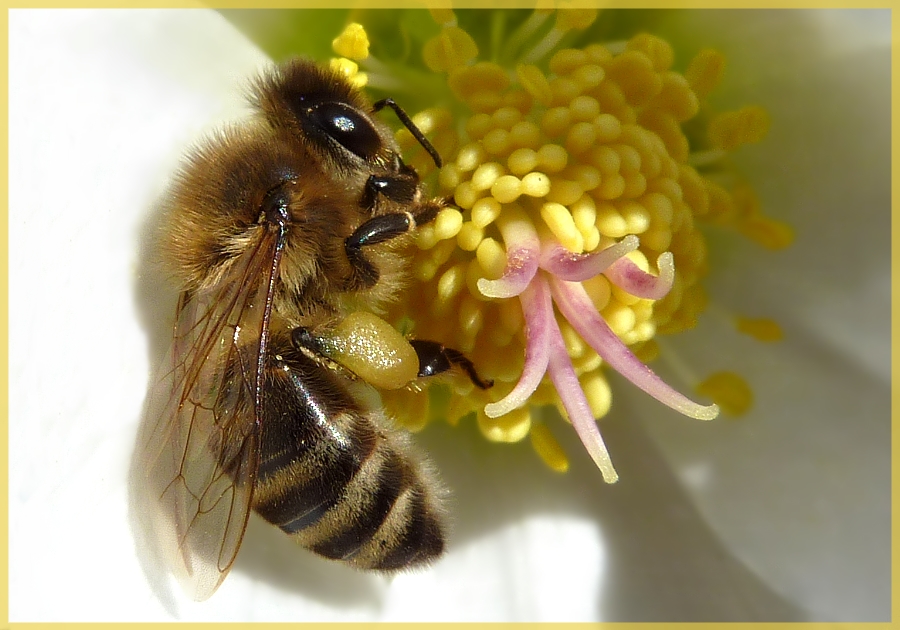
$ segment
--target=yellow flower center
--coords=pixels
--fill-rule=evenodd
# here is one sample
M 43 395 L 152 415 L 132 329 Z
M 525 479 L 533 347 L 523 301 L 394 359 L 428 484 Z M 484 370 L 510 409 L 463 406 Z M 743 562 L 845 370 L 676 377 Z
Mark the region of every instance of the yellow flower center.
M 553 470 L 566 471 L 569 462 L 549 428 L 531 411 L 536 406 L 555 405 L 573 424 L 608 482 L 617 477 L 592 421 L 607 414 L 613 396 L 602 367 L 607 363 L 659 400 L 693 417 L 711 419 L 719 408 L 693 403 L 662 383 L 639 361 L 656 355 L 654 336 L 691 329 L 708 301 L 700 282 L 708 272 L 705 241 L 700 222 L 728 226 L 770 248 L 784 247 L 793 240 L 789 227 L 762 216 L 754 196 L 745 185 L 730 191 L 701 172 L 741 145 L 760 141 L 769 128 L 768 114 L 756 106 L 712 116 L 705 99 L 722 77 L 725 59 L 713 50 L 698 53 L 683 74 L 672 70 L 675 55 L 668 42 L 644 33 L 623 43 L 556 50 L 541 64 L 566 31 L 588 27 L 597 12 L 559 12 L 547 37 L 511 68 L 477 60 L 478 44 L 458 26 L 450 10 L 435 15 L 443 30 L 423 47 L 424 62 L 432 71 L 447 73 L 447 85 L 470 114 L 460 125 L 448 109 L 429 109 L 412 118 L 446 160 L 436 177 L 440 195 L 452 196 L 456 207 L 443 209 L 433 224 L 418 229 L 413 265 L 415 283 L 388 317 L 403 331 L 459 349 L 470 357 L 482 378 L 494 380 L 494 388 L 479 391 L 463 375 L 424 391 L 406 389 L 384 392 L 385 406 L 402 423 L 415 431 L 430 418 L 443 418 L 453 424 L 473 412 L 486 439 L 511 443 L 529 436 L 536 451 Z M 745 411 L 753 397 L 739 376 L 724 373 L 709 378 L 700 389 L 730 411 Z M 408 162 L 425 178 L 435 170 L 434 163 L 405 128 L 396 134 Z M 691 120 L 705 121 L 707 135 L 701 148 L 693 147 L 682 125 Z M 764 322 L 745 320 L 742 330 L 769 341 L 781 333 Z M 537 11 L 525 27 L 537 29 L 550 14 Z

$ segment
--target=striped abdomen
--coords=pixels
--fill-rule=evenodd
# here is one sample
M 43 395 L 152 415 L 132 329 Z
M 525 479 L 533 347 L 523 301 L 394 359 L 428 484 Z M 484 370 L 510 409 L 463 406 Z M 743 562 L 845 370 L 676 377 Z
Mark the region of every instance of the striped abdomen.
M 315 553 L 365 569 L 393 570 L 432 560 L 443 552 L 444 536 L 439 499 L 440 489 L 410 450 L 404 437 L 387 427 L 380 411 L 364 411 L 338 376 L 288 347 L 277 356 L 273 354 L 266 372 L 264 413 L 254 508 L 259 514 Z

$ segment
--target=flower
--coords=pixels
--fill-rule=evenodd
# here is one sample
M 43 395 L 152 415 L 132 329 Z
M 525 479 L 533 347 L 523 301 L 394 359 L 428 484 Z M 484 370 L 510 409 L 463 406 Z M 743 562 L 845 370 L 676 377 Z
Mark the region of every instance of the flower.
M 10 620 L 318 620 L 408 619 L 551 620 L 883 620 L 890 616 L 890 565 L 888 317 L 889 187 L 887 13 L 801 12 L 771 13 L 628 13 L 690 58 L 702 45 L 724 50 L 731 66 L 721 91 L 738 103 L 761 102 L 771 114 L 772 132 L 767 142 L 734 158 L 772 216 L 785 216 L 797 230 L 797 244 L 773 256 L 741 238 L 712 243 L 710 289 L 719 305 L 699 328 L 669 340 L 684 365 L 706 370 L 727 369 L 737 361 L 757 395 L 754 409 L 740 420 L 695 423 L 668 417 L 655 401 L 627 394 L 627 383 L 613 382 L 617 401 L 602 427 L 622 481 L 607 488 L 565 431 L 557 438 L 571 455 L 569 475 L 552 476 L 523 444 L 500 449 L 481 440 L 475 427 L 435 424 L 418 435 L 457 494 L 456 526 L 448 556 L 429 571 L 387 580 L 350 572 L 297 550 L 280 533 L 252 519 L 235 570 L 212 601 L 194 606 L 148 589 L 125 519 L 125 473 L 148 377 L 147 340 L 165 338 L 167 305 L 158 306 L 159 291 L 132 276 L 146 214 L 183 149 L 198 134 L 236 116 L 221 105 L 265 61 L 257 49 L 213 12 L 13 12 L 10 19 Z M 733 335 L 721 306 L 776 318 L 786 332 L 782 344 L 765 345 Z M 323 11 L 300 20 L 323 59 L 348 15 Z M 419 24 L 419 18 L 386 11 L 383 24 Z M 44 249 L 35 256 L 36 233 Z

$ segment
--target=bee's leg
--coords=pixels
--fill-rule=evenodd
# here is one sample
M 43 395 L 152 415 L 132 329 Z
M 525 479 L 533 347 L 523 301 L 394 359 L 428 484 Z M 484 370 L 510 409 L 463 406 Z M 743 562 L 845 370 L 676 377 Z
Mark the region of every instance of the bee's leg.
M 345 241 L 345 248 L 348 259 L 356 272 L 358 281 L 364 287 L 372 287 L 379 278 L 378 270 L 368 261 L 363 252 L 364 247 L 375 245 L 400 236 L 434 220 L 440 210 L 448 204 L 445 200 L 437 199 L 424 202 L 409 212 L 387 214 L 374 217 L 364 222 Z
M 433 341 L 417 339 L 408 340 L 418 357 L 419 365 L 418 377 L 424 377 L 433 376 L 448 371 L 454 366 L 460 367 L 468 376 L 474 385 L 482 389 L 487 389 L 493 386 L 493 380 L 484 380 L 478 375 L 472 362 L 459 351 L 452 348 L 448 348 L 437 342 Z

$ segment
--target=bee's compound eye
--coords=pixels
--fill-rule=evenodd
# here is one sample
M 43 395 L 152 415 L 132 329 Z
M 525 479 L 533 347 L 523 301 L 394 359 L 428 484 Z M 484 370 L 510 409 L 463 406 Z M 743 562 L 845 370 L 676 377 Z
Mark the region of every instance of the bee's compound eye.
M 377 154 L 382 144 L 381 139 L 369 121 L 357 110 L 345 104 L 337 102 L 326 102 L 309 109 L 309 119 L 320 129 L 351 152 L 364 159 L 369 160 Z

